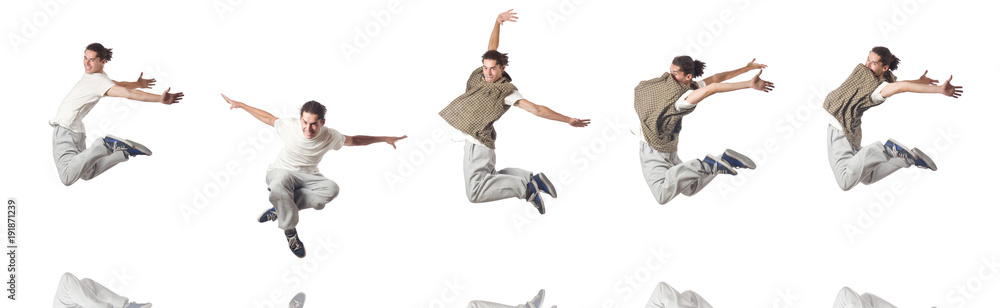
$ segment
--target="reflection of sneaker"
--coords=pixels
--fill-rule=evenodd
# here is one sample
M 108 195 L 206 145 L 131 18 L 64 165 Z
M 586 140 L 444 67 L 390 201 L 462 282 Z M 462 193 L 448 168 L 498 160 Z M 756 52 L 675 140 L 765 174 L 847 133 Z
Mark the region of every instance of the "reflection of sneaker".
M 543 302 L 545 294 L 545 290 L 541 289 L 535 297 L 527 303 L 528 308 L 540 308 Z
M 539 173 L 532 176 L 531 179 L 534 180 L 537 185 L 537 189 L 548 194 L 554 198 L 556 198 L 557 194 L 555 189 L 553 185 L 543 173 Z
M 275 221 L 277 218 L 276 210 L 273 207 L 269 209 L 260 214 L 258 220 L 260 223 L 264 223 L 270 221 Z
M 704 163 L 708 163 L 711 167 L 712 173 L 715 174 L 727 174 L 736 175 L 737 173 L 730 164 L 711 155 L 707 155 L 703 160 Z
M 142 303 L 130 302 L 124 307 L 127 308 L 151 308 L 153 304 L 149 303 Z
M 290 250 L 299 258 L 304 258 L 306 254 L 305 248 L 302 243 L 299 239 L 297 234 L 297 230 L 292 229 L 292 234 L 286 236 Z
M 734 168 L 738 168 L 755 169 L 756 167 L 755 163 L 748 157 L 742 154 L 730 149 L 726 149 L 724 153 L 722 154 L 721 159 L 725 161 Z
M 117 137 L 110 135 L 108 135 L 103 139 L 107 147 L 113 151 L 121 151 L 132 157 L 139 155 L 150 155 L 152 154 L 151 150 L 139 143 L 122 138 Z
M 536 183 L 533 179 L 527 184 L 528 194 L 527 201 L 531 203 L 538 210 L 540 214 L 545 214 L 545 209 L 543 201 L 542 201 L 540 193 L 536 189 Z
M 305 294 L 301 292 L 300 292 L 293 297 L 289 304 L 289 308 L 302 308 L 304 304 L 305 298 Z

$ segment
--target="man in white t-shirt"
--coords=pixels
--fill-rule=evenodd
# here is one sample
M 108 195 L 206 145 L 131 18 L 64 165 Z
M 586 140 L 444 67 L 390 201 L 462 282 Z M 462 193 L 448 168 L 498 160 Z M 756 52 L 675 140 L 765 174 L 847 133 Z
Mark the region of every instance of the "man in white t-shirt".
M 82 120 L 102 97 L 107 96 L 119 97 L 146 102 L 158 102 L 168 105 L 180 102 L 184 93 L 169 93 L 169 88 L 160 95 L 144 92 L 136 89 L 153 87 L 156 79 L 143 79 L 141 73 L 136 82 L 121 82 L 112 80 L 105 74 L 103 67 L 112 57 L 112 50 L 98 43 L 94 43 L 86 46 L 84 58 L 85 74 L 67 95 L 59 107 L 56 116 L 48 122 L 53 128 L 53 155 L 60 181 L 68 187 L 79 179 L 90 180 L 117 164 L 137 155 L 151 155 L 151 150 L 136 142 L 108 135 L 96 141 L 88 148 L 85 144 L 85 127 Z
M 262 223 L 277 220 L 279 229 L 284 230 L 289 247 L 295 255 L 302 259 L 305 255 L 305 249 L 297 235 L 298 211 L 307 208 L 322 209 L 339 194 L 339 188 L 335 182 L 326 178 L 319 172 L 317 165 L 328 150 L 338 150 L 343 146 L 361 146 L 379 142 L 384 142 L 396 148 L 395 142 L 408 137 L 374 136 L 366 136 L 362 135 L 346 136 L 334 129 L 325 126 L 326 107 L 315 101 L 309 101 L 302 106 L 299 118 L 278 118 L 267 112 L 221 95 L 231 105 L 231 109 L 241 108 L 263 123 L 274 127 L 284 146 L 275 161 L 267 171 L 266 180 L 270 194 L 269 199 L 273 207 L 263 212 L 257 220 Z
M 439 113 L 446 122 L 464 134 L 466 139 L 463 163 L 467 196 L 470 202 L 478 203 L 517 197 L 529 202 L 542 214 L 546 213 L 540 193 L 546 193 L 553 197 L 557 196 L 555 188 L 544 174 L 515 168 L 495 169 L 496 158 L 495 147 L 496 134 L 493 125 L 511 106 L 519 107 L 537 116 L 547 119 L 566 123 L 574 127 L 584 127 L 591 123 L 589 119 L 570 118 L 541 105 L 537 105 L 523 98 L 510 81 L 511 77 L 504 71 L 508 61 L 507 54 L 498 52 L 499 30 L 502 23 L 507 21 L 516 22 L 516 13 L 508 10 L 497 17 L 490 39 L 487 52 L 482 57 L 482 66 L 475 69 L 467 82 L 466 92 L 454 100 Z

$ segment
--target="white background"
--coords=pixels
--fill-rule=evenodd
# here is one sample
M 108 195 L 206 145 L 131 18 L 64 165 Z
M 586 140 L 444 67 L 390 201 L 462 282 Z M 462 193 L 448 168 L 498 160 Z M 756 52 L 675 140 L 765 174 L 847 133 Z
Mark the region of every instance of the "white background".
M 697 291 L 717 307 L 821 307 L 830 305 L 840 286 L 877 294 L 900 307 L 1000 306 L 997 268 L 989 264 L 1000 252 L 1000 228 L 996 222 L 996 98 L 996 4 L 980 1 L 716 1 L 512 1 L 508 3 L 404 0 L 388 9 L 393 1 L 285 3 L 221 0 L 153 3 L 149 1 L 22 1 L 2 4 L 2 109 L 3 163 L 0 194 L 19 200 L 18 301 L 2 300 L 2 307 L 44 307 L 50 303 L 62 272 L 91 278 L 134 300 L 152 302 L 158 307 L 284 307 L 296 292 L 306 292 L 308 307 L 462 307 L 474 299 L 520 304 L 545 287 L 548 307 L 642 307 L 658 281 Z M 742 91 L 711 96 L 685 121 L 680 144 L 681 158 L 692 159 L 731 148 L 753 155 L 759 167 L 735 177 L 720 177 L 699 194 L 657 205 L 639 172 L 637 141 L 627 132 L 634 120 L 633 86 L 666 71 L 673 56 L 686 53 L 709 63 L 705 76 L 745 65 L 751 59 L 770 65 L 761 76 L 777 85 L 773 92 Z M 500 50 L 511 54 L 510 73 L 526 98 L 570 116 L 594 120 L 585 129 L 536 118 L 515 107 L 498 124 L 498 167 L 514 166 L 547 173 L 558 185 L 560 199 L 547 199 L 548 214 L 540 216 L 521 199 L 471 205 L 464 196 L 460 144 L 436 113 L 461 92 L 469 72 L 478 65 L 496 14 L 515 7 L 520 21 L 502 26 Z M 940 170 L 905 169 L 875 184 L 843 192 L 836 185 L 827 162 L 822 101 L 877 44 L 887 46 L 903 60 L 896 75 L 912 80 L 928 69 L 931 77 L 965 86 L 967 94 L 956 100 L 939 95 L 901 94 L 865 114 L 863 144 L 894 139 L 930 153 Z M 295 259 L 274 223 L 260 224 L 254 220 L 269 204 L 263 175 L 280 147 L 271 130 L 241 110 L 229 111 L 219 92 L 281 116 L 295 116 L 301 103 L 315 98 L 329 108 L 327 125 L 347 134 L 409 135 L 394 152 L 385 143 L 330 152 L 319 168 L 341 186 L 341 195 L 321 211 L 303 210 L 298 228 L 309 256 Z M 115 50 L 105 70 L 115 80 L 134 80 L 140 72 L 159 81 L 150 92 L 184 91 L 184 102 L 171 106 L 104 98 L 86 119 L 89 141 L 109 133 L 142 142 L 156 154 L 127 161 L 95 179 L 63 187 L 52 162 L 50 117 L 81 74 L 84 46 L 98 41 Z M 859 226 L 860 233 L 848 234 L 844 226 Z M 359 52 L 346 55 L 348 44 Z

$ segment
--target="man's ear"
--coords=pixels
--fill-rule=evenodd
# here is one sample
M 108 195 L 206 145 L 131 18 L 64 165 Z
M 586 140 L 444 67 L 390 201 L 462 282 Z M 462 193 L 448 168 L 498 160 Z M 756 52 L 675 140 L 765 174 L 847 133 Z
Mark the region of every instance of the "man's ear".
M 321 127 L 322 126 L 326 125 L 325 124 L 325 119 L 326 118 L 320 120 Z

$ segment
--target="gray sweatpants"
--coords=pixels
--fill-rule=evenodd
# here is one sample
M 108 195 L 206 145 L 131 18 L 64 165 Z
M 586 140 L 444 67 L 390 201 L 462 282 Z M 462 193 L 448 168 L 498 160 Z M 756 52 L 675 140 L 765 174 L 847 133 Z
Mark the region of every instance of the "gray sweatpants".
M 53 304 L 53 308 L 122 308 L 128 303 L 128 299 L 118 295 L 108 289 L 102 285 L 87 278 L 81 280 L 69 273 L 65 273 L 60 279 L 55 296 Z
M 267 172 L 266 181 L 270 192 L 269 199 L 276 211 L 278 227 L 283 230 L 291 230 L 298 224 L 298 211 L 307 208 L 322 209 L 339 194 L 339 186 L 333 181 L 326 178 L 319 174 L 312 174 L 281 169 L 272 169 Z
M 79 179 L 90 180 L 119 163 L 128 160 L 128 156 L 124 152 L 118 153 L 112 151 L 105 145 L 102 139 L 96 140 L 88 149 L 85 145 L 86 134 L 82 133 L 77 133 L 58 125 L 53 125 L 53 157 L 61 182 L 68 187 Z
M 848 287 L 843 287 L 838 294 L 834 304 L 832 308 L 895 308 L 897 307 L 881 298 L 872 294 L 868 293 L 859 296 L 857 293 Z
M 911 166 L 904 158 L 896 157 L 890 157 L 886 152 L 884 145 L 880 143 L 873 143 L 858 149 L 853 147 L 839 128 L 828 124 L 828 153 L 830 165 L 836 180 L 841 189 L 846 191 L 856 186 L 859 182 L 868 185 L 878 181 L 901 168 L 905 168 Z
M 645 307 L 646 308 L 711 308 L 713 307 L 699 295 L 691 290 L 680 293 L 664 282 L 660 282 L 656 287 Z
M 679 194 L 690 196 L 696 194 L 715 178 L 715 174 L 707 170 L 701 160 L 696 159 L 683 162 L 678 157 L 676 152 L 666 153 L 657 151 L 645 142 L 640 141 L 640 160 L 643 174 L 649 187 L 657 202 L 663 205 Z
M 466 191 L 469 201 L 475 203 L 486 202 L 515 197 L 522 199 L 527 199 L 527 186 L 532 175 L 530 171 L 514 168 L 504 168 L 499 171 L 495 170 L 496 160 L 495 150 L 466 141 L 464 148 L 464 159 L 463 164 L 466 183 Z

